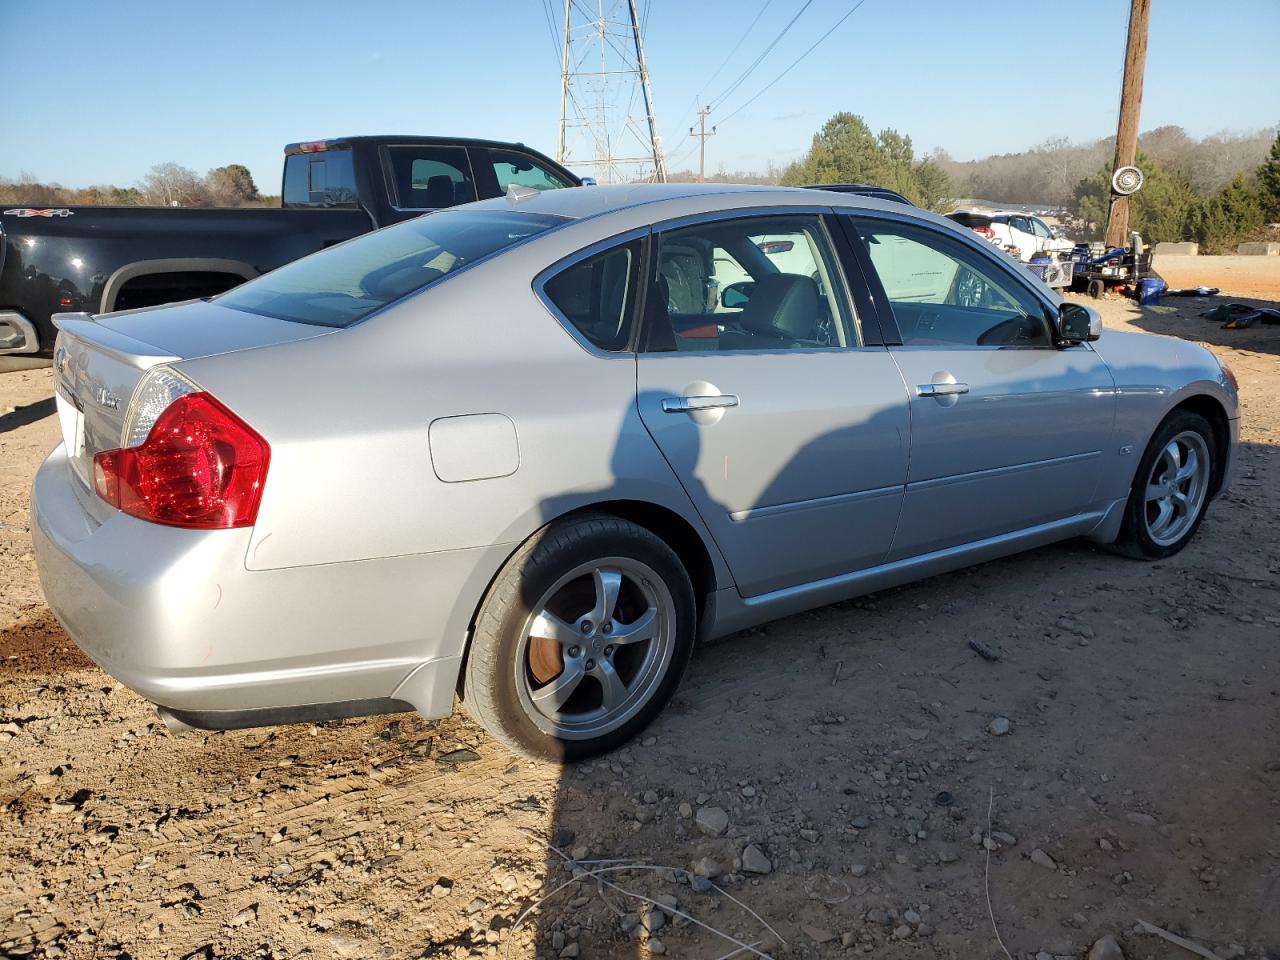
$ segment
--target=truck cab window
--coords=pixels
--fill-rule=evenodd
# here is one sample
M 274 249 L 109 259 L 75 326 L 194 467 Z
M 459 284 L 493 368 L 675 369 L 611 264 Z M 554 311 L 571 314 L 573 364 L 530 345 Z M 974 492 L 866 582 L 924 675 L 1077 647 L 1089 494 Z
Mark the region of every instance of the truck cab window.
M 387 147 L 396 204 L 401 209 L 436 209 L 473 201 L 478 198 L 466 149 L 461 147 L 420 145 Z
M 541 190 L 564 188 L 572 185 L 569 181 L 541 165 L 527 155 L 511 151 L 490 150 L 489 154 L 500 191 L 505 192 L 510 184 L 514 183 L 520 186 Z
M 316 153 L 291 154 L 286 158 L 285 175 L 283 187 L 283 205 L 293 207 L 357 207 L 357 194 L 351 150 L 330 150 Z

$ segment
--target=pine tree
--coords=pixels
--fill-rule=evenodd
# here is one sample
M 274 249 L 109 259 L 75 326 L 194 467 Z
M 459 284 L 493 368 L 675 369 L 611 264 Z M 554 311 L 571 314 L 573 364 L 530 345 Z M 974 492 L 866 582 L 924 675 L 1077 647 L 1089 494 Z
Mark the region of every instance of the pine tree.
M 1279 132 L 1269 152 L 1268 159 L 1258 168 L 1257 177 L 1260 198 L 1264 213 L 1268 222 L 1280 222 L 1280 134 Z

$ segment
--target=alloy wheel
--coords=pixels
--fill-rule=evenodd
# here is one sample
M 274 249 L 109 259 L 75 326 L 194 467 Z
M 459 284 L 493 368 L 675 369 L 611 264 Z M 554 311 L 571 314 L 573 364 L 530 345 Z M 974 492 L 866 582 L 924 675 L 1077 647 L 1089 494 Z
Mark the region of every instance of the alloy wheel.
M 626 722 L 650 700 L 669 668 L 675 644 L 675 605 L 668 587 L 657 573 L 646 564 L 630 557 L 611 557 L 578 566 L 559 578 L 537 601 L 522 631 L 515 661 L 517 692 L 526 715 L 544 732 L 562 739 L 587 739 L 602 736 Z
M 1147 532 L 1153 542 L 1163 547 L 1176 543 L 1193 527 L 1206 498 L 1209 485 L 1210 454 L 1204 436 L 1194 431 L 1183 431 L 1172 438 L 1158 454 L 1148 477 L 1144 494 L 1144 515 Z

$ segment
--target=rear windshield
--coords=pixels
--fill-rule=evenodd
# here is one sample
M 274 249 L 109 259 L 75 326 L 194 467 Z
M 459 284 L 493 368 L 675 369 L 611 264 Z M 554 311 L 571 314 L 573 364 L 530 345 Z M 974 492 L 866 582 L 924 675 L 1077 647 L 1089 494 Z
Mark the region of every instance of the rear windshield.
M 346 327 L 391 302 L 495 252 L 566 221 L 562 217 L 501 211 L 445 211 L 433 213 L 368 234 L 293 262 L 242 285 L 216 299 L 220 305 L 255 314 L 315 325 Z

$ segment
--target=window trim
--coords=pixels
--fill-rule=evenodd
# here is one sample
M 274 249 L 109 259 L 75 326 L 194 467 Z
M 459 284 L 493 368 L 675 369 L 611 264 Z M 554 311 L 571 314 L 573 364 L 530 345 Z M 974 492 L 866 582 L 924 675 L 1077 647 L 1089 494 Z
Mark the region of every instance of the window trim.
M 865 273 L 876 305 L 878 319 L 885 334 L 885 344 L 896 349 L 962 350 L 1061 349 L 1054 334 L 1053 317 L 1059 308 L 1032 283 L 1030 271 L 1012 270 L 1001 258 L 1002 254 L 987 241 L 979 241 L 968 229 L 939 229 L 939 225 L 924 219 L 903 215 L 895 211 L 874 211 L 852 208 L 836 210 L 855 258 Z M 965 344 L 910 345 L 904 343 L 885 290 L 857 234 L 854 219 L 903 224 L 956 240 L 985 259 L 993 269 L 1001 271 L 1028 292 L 1042 308 L 1042 317 L 1050 336 L 1048 346 L 1025 346 Z
M 595 242 L 561 258 L 539 271 L 532 281 L 531 288 L 536 297 L 570 337 L 589 354 L 598 358 L 612 360 L 633 360 L 636 356 L 636 340 L 648 285 L 645 279 L 648 271 L 650 227 L 643 226 Z M 638 255 L 631 269 L 639 285 L 631 306 L 631 315 L 627 321 L 630 327 L 625 346 L 621 350 L 607 351 L 592 343 L 556 305 L 545 289 L 546 283 L 566 270 L 587 259 L 636 242 L 640 240 Z
M 416 143 L 386 143 L 381 145 L 379 151 L 389 206 L 397 212 L 425 212 L 448 209 L 451 207 L 413 207 L 399 206 L 401 199 L 395 177 L 395 170 L 391 155 L 392 148 L 453 149 L 462 151 L 466 159 L 467 171 L 470 175 L 470 182 L 476 189 L 478 200 L 487 198 L 481 196 L 478 182 L 476 178 L 471 151 L 466 145 L 447 143 L 420 144 Z
M 801 353 L 851 352 L 884 349 L 879 329 L 872 330 L 864 324 L 847 274 L 845 260 L 829 220 L 829 216 L 837 212 L 837 208 L 817 205 L 798 205 L 736 208 L 680 216 L 651 224 L 648 248 L 652 251 L 663 233 L 705 223 L 779 216 L 815 216 L 826 235 L 836 276 L 841 285 L 845 303 L 862 342 L 856 345 L 817 347 L 806 347 L 802 349 L 776 348 L 724 351 L 717 349 L 666 351 L 636 351 L 638 357 L 794 355 Z M 651 272 L 656 269 L 656 261 L 651 251 L 645 277 L 644 294 L 646 298 L 655 279 Z M 645 314 L 641 311 L 636 331 L 642 338 L 645 331 L 641 328 Z M 637 346 L 644 340 L 636 339 Z

